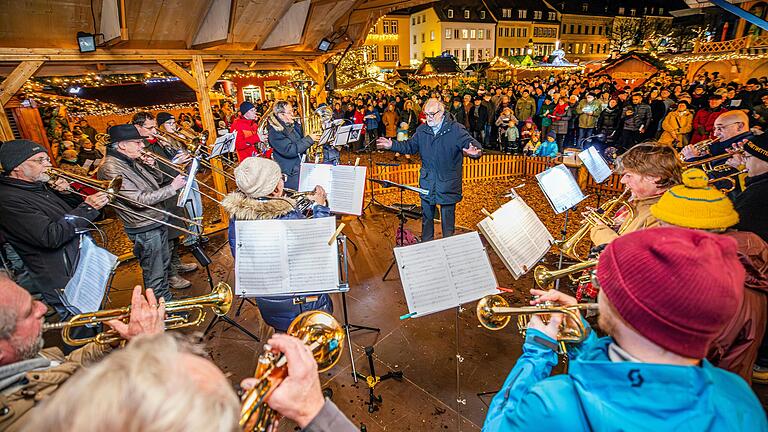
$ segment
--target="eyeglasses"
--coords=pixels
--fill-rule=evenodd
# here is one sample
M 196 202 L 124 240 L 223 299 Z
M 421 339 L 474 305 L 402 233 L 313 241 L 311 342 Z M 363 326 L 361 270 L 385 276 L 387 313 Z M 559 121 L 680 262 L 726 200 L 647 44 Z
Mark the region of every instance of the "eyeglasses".
M 287 182 L 288 176 L 287 174 L 281 174 L 281 178 L 283 182 Z
M 715 125 L 714 128 L 715 131 L 722 130 L 723 130 L 729 126 L 742 123 L 743 125 L 743 122 L 734 122 L 729 124 L 723 125 Z
M 43 157 L 32 159 L 29 160 L 33 162 L 34 162 L 38 164 L 50 163 L 51 159 L 47 156 L 43 156 Z
M 442 110 L 438 110 L 440 111 L 432 112 L 424 112 L 426 117 L 430 118 L 434 118 L 435 117 L 443 112 Z

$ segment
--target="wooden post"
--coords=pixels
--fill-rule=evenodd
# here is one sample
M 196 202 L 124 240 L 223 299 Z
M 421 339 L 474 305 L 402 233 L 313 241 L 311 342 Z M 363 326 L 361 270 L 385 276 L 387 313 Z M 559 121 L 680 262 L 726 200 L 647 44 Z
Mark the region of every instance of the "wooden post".
M 41 60 L 31 60 L 21 62 L 6 78 L 0 85 L 0 140 L 4 141 L 11 140 L 15 138 L 12 131 L 4 106 L 22 87 L 27 80 L 37 71 L 44 62 Z

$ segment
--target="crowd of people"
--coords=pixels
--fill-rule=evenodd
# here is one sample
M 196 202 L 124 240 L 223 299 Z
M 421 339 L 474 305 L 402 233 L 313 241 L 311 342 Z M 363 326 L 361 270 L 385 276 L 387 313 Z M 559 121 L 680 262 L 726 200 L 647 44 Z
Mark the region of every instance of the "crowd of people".
M 386 151 L 421 157 L 422 242 L 434 239 L 434 217 L 439 205 L 443 238 L 454 234 L 455 205 L 462 200 L 462 161 L 492 150 L 556 158 L 565 148 L 598 145 L 618 149 L 614 167 L 630 196 L 628 206 L 615 213 L 612 226 L 596 221 L 589 234 L 598 263 L 586 292 L 576 295 L 596 300 L 600 312 L 596 332 L 585 319 L 586 338 L 569 346 L 569 372 L 549 377 L 558 360 L 560 325 L 571 325 L 559 314 L 531 318 L 520 357 L 488 409 L 484 431 L 560 428 L 582 430 L 625 429 L 768 430 L 765 413 L 749 383 L 768 383 L 768 345 L 764 337 L 768 320 L 768 206 L 768 133 L 768 95 L 766 79 L 751 79 L 743 86 L 705 73 L 691 82 L 663 73 L 634 89 L 620 87 L 611 77 L 562 74 L 501 85 L 480 84 L 470 90 L 421 88 L 410 94 L 387 92 L 330 98 L 326 103 L 332 112 L 327 127 L 337 119 L 366 126 L 351 150 Z M 35 291 L 64 320 L 73 314 L 60 293 L 75 271 L 81 235 L 114 197 L 104 192 L 79 195 L 65 179 L 51 179 L 51 153 L 38 143 L 20 139 L 0 144 L 0 226 L 6 270 L 0 277 L 0 430 L 238 430 L 239 401 L 220 369 L 198 354 L 196 346 L 163 333 L 166 303 L 190 283 L 178 275 L 197 268 L 178 259 L 182 238 L 198 245 L 205 240 L 196 222 L 202 215 L 198 194 L 179 207 L 179 191 L 193 181 L 161 161 L 187 162 L 190 157 L 178 133 L 179 123 L 201 131 L 194 116 L 139 112 L 126 124 L 110 126 L 102 149 L 62 145 L 61 161 L 77 165 L 81 152 L 102 152 L 96 176 L 101 180 L 123 179 L 120 200 L 130 199 L 130 205 L 115 208 L 141 267 L 144 289 L 133 290 L 130 320 L 108 322 L 128 345 L 92 343 L 78 349 L 43 348 L 41 333 L 46 307 L 29 294 Z M 306 217 L 288 191 L 297 188 L 300 163 L 320 136 L 302 129 L 295 98 L 268 103 L 244 101 L 234 113 L 229 103 L 216 110 L 219 133 L 236 132 L 235 149 L 239 163 L 232 173 L 237 189 L 224 196 L 222 206 L 230 215 L 228 239 L 233 257 L 237 251 L 237 221 L 300 219 Z M 286 377 L 266 401 L 270 406 L 308 432 L 358 430 L 332 402 L 323 398 L 315 362 L 306 344 L 282 333 L 305 310 L 334 311 L 331 299 L 325 294 L 256 298 L 263 321 L 277 332 L 269 340 L 269 348 L 286 356 Z M 556 290 L 531 290 L 534 304 L 574 305 L 577 299 Z M 325 190 L 319 184 L 308 195 L 312 217 L 332 217 Z M 737 179 L 728 195 L 716 188 L 724 175 Z M 324 163 L 339 163 L 337 148 L 323 147 Z M 92 133 L 80 122 L 80 136 Z M 697 162 L 721 155 L 715 163 Z

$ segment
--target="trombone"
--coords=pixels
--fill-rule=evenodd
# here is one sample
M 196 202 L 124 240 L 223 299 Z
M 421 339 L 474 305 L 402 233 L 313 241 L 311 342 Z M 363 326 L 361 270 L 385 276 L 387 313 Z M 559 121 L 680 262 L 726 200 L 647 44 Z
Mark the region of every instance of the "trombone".
M 78 175 L 56 168 L 51 167 L 46 170 L 46 173 L 53 182 L 56 178 L 62 178 L 71 183 L 74 182 L 81 183 L 100 192 L 106 193 L 109 197 L 108 205 L 137 217 L 143 218 L 181 231 L 193 236 L 197 236 L 198 234 L 187 229 L 144 214 L 134 209 L 128 207 L 120 203 L 115 202 L 115 198 L 120 198 L 134 205 L 156 211 L 162 214 L 202 228 L 201 223 L 174 214 L 165 210 L 147 205 L 132 199 L 119 195 L 119 191 L 122 184 L 122 177 L 118 176 L 111 180 L 98 180 Z M 70 188 L 71 192 L 83 197 L 87 197 L 87 195 Z
M 591 268 L 597 265 L 599 259 L 590 259 L 559 270 L 548 270 L 545 266 L 541 265 L 537 266 L 534 270 L 534 279 L 537 286 L 543 289 L 547 287 L 557 280 L 567 276 L 574 283 L 586 282 L 582 280 L 582 276 L 575 277 L 574 274 Z
M 176 315 L 165 318 L 165 329 L 170 330 L 201 325 L 205 318 L 205 308 L 209 306 L 216 315 L 226 315 L 231 307 L 233 299 L 232 288 L 227 284 L 220 281 L 211 293 L 201 296 L 182 299 L 167 302 L 165 306 L 166 313 L 178 313 Z M 73 346 L 78 346 L 93 342 L 100 344 L 109 344 L 123 340 L 116 331 L 110 329 L 88 338 L 75 338 L 70 334 L 73 328 L 102 323 L 112 320 L 128 321 L 130 317 L 131 305 L 120 308 L 79 314 L 66 321 L 55 323 L 43 323 L 43 331 L 54 330 L 62 330 L 62 340 L 67 344 Z M 180 312 L 197 312 L 196 314 L 184 315 Z
M 146 150 L 142 150 L 141 155 L 154 159 L 157 162 L 173 170 L 179 174 L 186 176 L 190 175 L 183 168 L 164 157 Z M 198 185 L 201 185 L 223 197 L 225 194 L 199 180 Z M 192 188 L 196 191 L 220 205 L 222 205 L 220 201 L 203 192 L 198 188 Z M 158 170 L 162 175 L 171 178 L 171 176 L 161 170 Z
M 210 153 L 205 150 L 205 144 L 207 141 L 210 134 L 207 130 L 203 131 L 200 135 L 196 135 L 191 131 L 187 129 L 177 129 L 175 133 L 165 131 L 161 128 L 156 129 L 158 133 L 157 135 L 170 144 L 170 139 L 176 140 L 182 143 L 187 151 L 193 155 L 201 154 L 206 159 L 211 159 Z M 223 157 L 220 160 L 222 164 L 234 169 L 237 165 Z M 204 164 L 205 167 L 210 169 L 210 166 Z M 221 157 L 218 154 L 216 158 Z M 176 148 L 172 144 L 171 147 Z
M 239 425 L 245 431 L 266 431 L 270 429 L 278 418 L 278 414 L 269 407 L 266 402 L 274 389 L 278 386 L 286 376 L 287 360 L 283 354 L 272 352 L 269 345 L 265 345 L 265 352 L 259 356 L 254 376 L 257 380 L 257 384 L 243 395 Z M 322 311 L 308 311 L 301 314 L 294 319 L 287 330 L 287 334 L 301 339 L 310 349 L 318 365 L 318 372 L 323 372 L 333 367 L 340 359 L 346 335 L 344 329 L 332 315 Z

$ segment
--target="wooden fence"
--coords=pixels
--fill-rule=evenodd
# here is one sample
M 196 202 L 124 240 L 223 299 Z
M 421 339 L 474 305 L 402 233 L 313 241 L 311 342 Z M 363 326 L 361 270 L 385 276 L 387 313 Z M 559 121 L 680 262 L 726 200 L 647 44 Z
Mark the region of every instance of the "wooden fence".
M 485 155 L 478 159 L 465 159 L 463 165 L 463 181 L 468 182 L 499 179 L 504 180 L 514 177 L 532 177 L 562 161 L 544 157 L 530 157 L 518 155 Z M 368 174 L 374 178 L 412 186 L 418 186 L 421 164 L 402 164 L 398 166 L 374 166 L 373 172 Z M 620 192 L 623 188 L 619 181 L 621 176 L 614 174 L 602 184 L 595 183 L 593 178 L 586 172 L 586 168 L 582 165 L 575 174 L 581 187 L 586 191 Z M 372 185 L 375 193 L 382 193 L 392 191 L 376 183 L 366 182 L 366 193 L 370 193 Z

